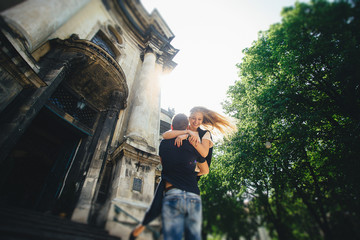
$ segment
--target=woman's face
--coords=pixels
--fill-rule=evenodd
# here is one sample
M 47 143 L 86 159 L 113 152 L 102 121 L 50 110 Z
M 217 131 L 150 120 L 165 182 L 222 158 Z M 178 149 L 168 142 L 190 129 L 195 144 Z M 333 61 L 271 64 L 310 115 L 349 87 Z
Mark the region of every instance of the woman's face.
M 196 112 L 192 114 L 191 114 L 189 118 L 190 128 L 190 130 L 195 131 L 196 131 L 198 127 L 199 128 L 203 121 L 203 114 L 200 112 Z

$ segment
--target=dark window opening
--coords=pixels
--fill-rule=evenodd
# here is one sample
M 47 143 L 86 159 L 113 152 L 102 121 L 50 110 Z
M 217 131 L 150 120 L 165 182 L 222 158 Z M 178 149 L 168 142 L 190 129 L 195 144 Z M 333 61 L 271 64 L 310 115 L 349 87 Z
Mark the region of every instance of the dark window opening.
M 103 49 L 108 53 L 115 59 L 116 59 L 116 55 L 109 43 L 105 40 L 104 34 L 99 31 L 90 41 L 94 43 Z
M 160 135 L 169 130 L 170 130 L 171 126 L 171 124 L 167 122 L 161 120 L 160 123 Z

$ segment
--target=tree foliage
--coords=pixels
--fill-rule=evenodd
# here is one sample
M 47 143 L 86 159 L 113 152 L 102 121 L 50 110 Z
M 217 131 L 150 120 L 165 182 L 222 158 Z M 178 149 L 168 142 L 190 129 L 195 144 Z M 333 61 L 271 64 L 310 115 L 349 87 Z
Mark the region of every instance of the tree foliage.
M 296 3 L 294 7 L 284 8 L 282 12 L 282 22 L 271 26 L 268 31 L 260 32 L 257 41 L 243 52 L 245 56 L 238 65 L 240 78 L 228 91 L 228 100 L 223 104 L 227 112 L 239 121 L 237 134 L 219 146 L 209 176 L 201 181 L 204 204 L 205 229 L 225 234 L 231 239 L 240 236 L 250 237 L 260 223 L 265 225 L 273 239 L 360 239 L 360 85 L 360 2 L 347 0 L 328 2 L 324 0 L 314 0 L 309 3 Z M 264 148 L 267 141 L 271 142 L 271 148 Z M 246 206 L 244 200 L 249 201 Z

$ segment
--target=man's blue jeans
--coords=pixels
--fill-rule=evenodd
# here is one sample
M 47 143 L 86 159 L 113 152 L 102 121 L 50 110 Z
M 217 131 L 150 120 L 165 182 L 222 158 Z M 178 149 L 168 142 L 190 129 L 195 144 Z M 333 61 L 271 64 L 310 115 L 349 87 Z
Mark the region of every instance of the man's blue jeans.
M 183 235 L 185 236 L 185 240 L 201 240 L 202 209 L 201 196 L 175 188 L 166 192 L 163 200 L 162 215 L 162 219 L 164 240 L 181 240 Z

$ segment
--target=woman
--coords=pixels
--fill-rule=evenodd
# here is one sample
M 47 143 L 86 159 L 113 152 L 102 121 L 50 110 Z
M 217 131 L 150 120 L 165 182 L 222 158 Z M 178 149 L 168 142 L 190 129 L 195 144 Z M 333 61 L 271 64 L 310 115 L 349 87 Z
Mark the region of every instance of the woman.
M 190 110 L 189 123 L 189 128 L 186 130 L 169 130 L 163 134 L 163 139 L 168 139 L 177 138 L 175 142 L 177 146 L 181 145 L 183 140 L 188 138 L 191 143 L 200 145 L 197 149 L 201 156 L 205 158 L 208 163 L 209 168 L 210 166 L 213 147 L 213 143 L 210 131 L 216 130 L 224 135 L 228 135 L 236 130 L 235 125 L 225 117 L 216 112 L 203 107 L 195 107 Z M 130 234 L 130 240 L 136 239 L 145 229 L 145 226 L 161 214 L 161 205 L 163 193 L 165 189 L 165 184 L 161 181 L 159 184 L 150 207 L 147 211 L 143 220 Z M 202 126 L 205 130 L 199 127 Z

